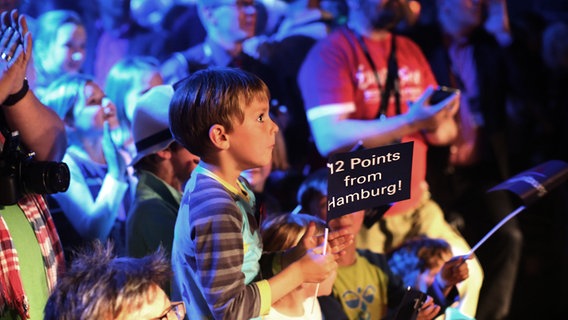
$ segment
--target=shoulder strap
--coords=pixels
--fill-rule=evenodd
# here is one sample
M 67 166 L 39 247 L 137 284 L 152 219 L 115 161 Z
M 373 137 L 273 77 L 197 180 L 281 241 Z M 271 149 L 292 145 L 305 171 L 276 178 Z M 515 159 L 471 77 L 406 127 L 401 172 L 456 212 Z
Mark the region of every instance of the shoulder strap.
M 396 58 L 396 35 L 393 33 L 391 37 L 391 50 L 389 54 L 388 60 L 387 77 L 385 83 L 385 87 L 383 88 L 380 82 L 377 68 L 373 61 L 368 49 L 361 35 L 355 32 L 354 33 L 356 38 L 369 64 L 373 70 L 373 73 L 378 84 L 381 96 L 379 111 L 377 118 L 380 118 L 387 115 L 386 114 L 389 99 L 392 93 L 395 97 L 396 113 L 401 114 L 399 81 L 398 74 L 398 64 Z

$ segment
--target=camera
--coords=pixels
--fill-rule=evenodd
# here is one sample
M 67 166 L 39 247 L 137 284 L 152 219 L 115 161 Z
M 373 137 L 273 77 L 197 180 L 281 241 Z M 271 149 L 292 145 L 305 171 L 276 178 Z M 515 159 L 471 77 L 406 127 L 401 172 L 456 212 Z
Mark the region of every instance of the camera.
M 67 165 L 61 162 L 39 161 L 35 161 L 33 157 L 34 153 L 26 153 L 21 146 L 18 132 L 15 131 L 5 135 L 6 140 L 0 154 L 0 205 L 11 205 L 15 204 L 26 194 L 51 194 L 59 192 L 64 192 L 68 189 L 70 178 L 70 173 Z

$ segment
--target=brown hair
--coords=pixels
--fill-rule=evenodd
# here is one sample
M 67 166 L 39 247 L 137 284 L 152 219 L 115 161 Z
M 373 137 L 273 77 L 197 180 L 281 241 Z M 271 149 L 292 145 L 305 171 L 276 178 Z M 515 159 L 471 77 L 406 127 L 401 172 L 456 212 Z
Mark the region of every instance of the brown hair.
M 70 269 L 60 277 L 57 284 L 47 302 L 44 312 L 46 320 L 56 319 L 61 320 L 86 319 L 114 319 L 122 312 L 127 312 L 138 309 L 143 305 L 149 303 L 155 295 L 158 286 L 163 287 L 172 275 L 169 260 L 161 248 L 156 252 L 142 258 L 122 257 L 114 257 L 111 243 L 104 246 L 97 240 L 92 248 L 86 249 L 74 259 Z
M 211 67 L 211 68 L 198 71 L 174 85 L 175 91 L 170 106 L 170 128 L 175 139 L 192 153 L 204 158 L 212 148 L 212 144 L 209 138 L 209 129 L 216 124 L 222 125 L 228 133 L 233 130 L 233 121 L 238 120 L 241 124 L 244 119 L 243 106 L 248 105 L 255 99 L 270 101 L 270 95 L 266 84 L 258 77 L 245 71 L 233 68 L 227 68 Z

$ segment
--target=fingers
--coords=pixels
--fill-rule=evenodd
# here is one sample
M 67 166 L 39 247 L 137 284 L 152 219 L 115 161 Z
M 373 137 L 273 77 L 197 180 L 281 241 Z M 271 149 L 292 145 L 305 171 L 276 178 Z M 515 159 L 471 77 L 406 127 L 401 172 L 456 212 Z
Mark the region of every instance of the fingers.
M 18 23 L 19 31 L 21 35 L 23 38 L 22 39 L 23 47 L 25 54 L 28 58 L 31 57 L 32 51 L 32 36 L 28 28 L 27 21 L 24 16 L 19 16 Z
M 0 18 L 0 31 L 3 32 L 7 29 L 8 26 L 10 26 L 10 20 L 8 11 L 5 11 L 1 13 Z
M 14 10 L 9 13 L 4 11 L 0 17 L 0 22 L 2 34 L 0 41 L 0 58 L 10 66 L 14 64 L 15 61 L 21 61 L 26 62 L 27 58 L 20 59 L 24 52 L 27 57 L 31 56 L 31 37 L 27 35 L 28 29 L 26 21 L 23 16 L 19 16 L 16 10 Z M 26 34 L 22 33 L 24 30 Z
M 435 91 L 433 86 L 431 85 L 429 85 L 423 93 L 414 103 L 419 103 L 417 104 L 423 105 L 429 100 L 431 96 L 434 92 Z
M 440 311 L 440 306 L 436 305 L 433 300 L 430 296 L 427 296 L 427 298 L 420 308 L 417 317 L 417 319 L 424 320 L 434 319 L 438 314 Z
M 314 248 L 318 246 L 318 241 L 316 237 L 315 238 L 316 230 L 316 226 L 314 222 L 310 222 L 305 232 L 299 242 L 303 247 L 306 251 L 307 250 Z

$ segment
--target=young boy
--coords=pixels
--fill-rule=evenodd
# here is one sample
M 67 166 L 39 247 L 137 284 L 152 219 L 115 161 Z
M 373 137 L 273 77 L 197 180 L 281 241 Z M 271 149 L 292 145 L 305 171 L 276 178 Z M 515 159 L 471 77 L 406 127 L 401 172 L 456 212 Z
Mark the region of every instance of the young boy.
M 365 250 L 357 250 L 354 242 L 346 251 L 345 255 L 338 259 L 337 277 L 333 287 L 333 294 L 341 303 L 345 311 L 350 319 L 381 319 L 388 315 L 393 315 L 402 300 L 405 292 L 405 287 L 401 278 L 393 274 L 389 266 L 385 255 Z M 455 285 L 468 277 L 468 269 L 467 264 L 463 262 L 464 257 L 455 257 L 444 264 L 438 274 L 437 280 L 426 286 L 426 293 L 434 299 L 429 298 L 420 310 L 418 316 L 422 319 L 433 319 L 438 315 L 442 308 L 449 306 L 459 297 Z M 329 225 L 332 230 L 349 229 L 353 234 L 357 234 L 363 225 L 364 211 L 359 211 L 330 220 Z M 419 284 L 417 288 L 423 288 Z
M 339 266 L 333 288 L 333 295 L 341 304 L 349 319 L 383 319 L 387 314 L 390 319 L 395 313 L 404 296 L 406 285 L 402 279 L 392 271 L 384 254 L 375 253 L 368 250 L 359 250 L 354 243 L 347 247 L 343 255 L 337 261 Z M 448 245 L 449 254 L 448 261 L 436 269 L 436 273 L 429 277 L 422 277 L 411 285 L 415 288 L 424 291 L 435 299 L 429 298 L 419 311 L 419 318 L 424 319 L 432 319 L 437 316 L 441 309 L 451 305 L 458 297 L 455 285 L 468 277 L 469 270 L 467 264 L 463 262 L 463 257 L 456 257 L 451 259 L 451 250 Z M 315 172 L 308 176 L 299 188 L 297 198 L 302 211 L 327 220 L 327 173 L 324 169 Z M 361 230 L 365 216 L 365 211 L 361 210 L 329 221 L 329 227 L 333 230 L 345 230 L 351 234 L 357 235 Z
M 176 89 L 170 105 L 170 128 L 176 140 L 194 154 L 202 158 L 186 185 L 176 223 L 172 255 L 172 267 L 174 272 L 173 297 L 183 299 L 192 318 L 247 319 L 266 315 L 273 303 L 305 282 L 322 282 L 337 266 L 332 255 L 321 255 L 321 247 L 315 248 L 315 227 L 306 232 L 299 245 L 274 259 L 270 256 L 264 257 L 262 263 L 277 272 L 280 261 L 283 270 L 267 280 L 263 280 L 260 272 L 262 245 L 258 230 L 258 223 L 253 215 L 255 203 L 254 195 L 240 175 L 243 170 L 263 166 L 270 162 L 278 127 L 269 119 L 269 94 L 266 84 L 250 73 L 231 68 L 213 68 L 199 71 L 175 85 Z

